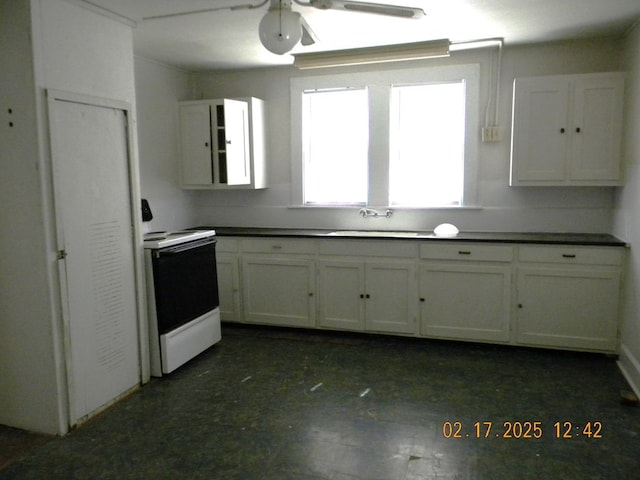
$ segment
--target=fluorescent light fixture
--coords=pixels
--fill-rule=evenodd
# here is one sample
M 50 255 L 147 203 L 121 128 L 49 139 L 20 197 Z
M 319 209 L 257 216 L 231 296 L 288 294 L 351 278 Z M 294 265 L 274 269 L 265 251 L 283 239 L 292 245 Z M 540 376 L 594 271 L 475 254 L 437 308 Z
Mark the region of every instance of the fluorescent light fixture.
M 461 51 L 482 48 L 497 47 L 502 48 L 504 42 L 503 38 L 495 37 L 497 38 L 490 38 L 474 40 L 463 42 L 452 43 L 450 46 L 450 51 Z
M 432 41 L 375 47 L 336 51 L 299 54 L 294 54 L 294 65 L 300 69 L 309 69 L 368 64 L 442 57 L 448 57 L 450 43 L 448 39 Z
M 425 16 L 425 12 L 419 8 L 414 8 L 381 4 L 361 2 L 345 2 L 342 6 L 343 10 L 378 14 L 403 18 L 420 18 Z

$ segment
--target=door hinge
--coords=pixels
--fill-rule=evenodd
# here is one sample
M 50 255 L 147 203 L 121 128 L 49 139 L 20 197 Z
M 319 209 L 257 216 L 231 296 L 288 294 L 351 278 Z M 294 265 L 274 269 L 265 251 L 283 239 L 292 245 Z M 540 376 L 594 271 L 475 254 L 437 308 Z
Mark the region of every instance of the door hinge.
M 59 250 L 57 253 L 57 260 L 63 260 L 66 258 L 67 254 L 68 253 L 64 250 Z

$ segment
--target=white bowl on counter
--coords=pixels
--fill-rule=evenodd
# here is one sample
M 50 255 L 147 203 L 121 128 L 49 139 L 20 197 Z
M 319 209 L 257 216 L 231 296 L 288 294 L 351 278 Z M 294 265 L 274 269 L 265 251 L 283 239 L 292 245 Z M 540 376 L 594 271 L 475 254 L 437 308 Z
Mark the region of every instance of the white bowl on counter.
M 459 229 L 455 225 L 448 223 L 444 223 L 437 226 L 434 230 L 434 235 L 438 237 L 447 238 L 454 238 L 459 234 Z

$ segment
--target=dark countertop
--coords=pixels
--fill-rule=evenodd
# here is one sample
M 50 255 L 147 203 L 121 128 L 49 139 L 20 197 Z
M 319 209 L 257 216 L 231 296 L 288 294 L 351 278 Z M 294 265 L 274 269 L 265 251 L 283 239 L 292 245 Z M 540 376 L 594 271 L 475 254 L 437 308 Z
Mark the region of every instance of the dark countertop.
M 539 232 L 521 233 L 493 232 L 462 232 L 455 238 L 436 237 L 432 231 L 415 231 L 408 232 L 396 231 L 377 236 L 352 230 L 342 230 L 342 234 L 333 234 L 336 230 L 325 229 L 240 227 L 202 226 L 197 229 L 215 229 L 218 236 L 269 237 L 316 238 L 325 238 L 394 239 L 430 241 L 480 242 L 503 243 L 557 244 L 568 245 L 625 247 L 626 243 L 612 235 L 606 234 L 574 233 L 543 233 Z M 417 232 L 417 235 L 412 235 L 413 232 Z

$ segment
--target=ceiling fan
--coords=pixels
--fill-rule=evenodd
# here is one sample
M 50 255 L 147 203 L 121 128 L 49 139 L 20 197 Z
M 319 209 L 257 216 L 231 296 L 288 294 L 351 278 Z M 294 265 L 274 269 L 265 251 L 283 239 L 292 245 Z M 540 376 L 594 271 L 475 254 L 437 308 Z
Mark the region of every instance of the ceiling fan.
M 311 7 L 322 10 L 332 9 L 353 12 L 369 13 L 409 19 L 425 17 L 425 12 L 419 8 L 401 6 L 379 3 L 345 0 L 263 0 L 260 4 L 243 4 L 232 6 L 224 6 L 185 12 L 144 17 L 143 20 L 152 20 L 224 10 L 248 10 L 257 9 L 270 4 L 267 12 L 260 22 L 258 31 L 261 42 L 266 49 L 273 53 L 281 55 L 290 51 L 299 41 L 303 46 L 311 45 L 317 42 L 317 38 L 301 14 L 292 10 L 292 2 L 303 7 Z

